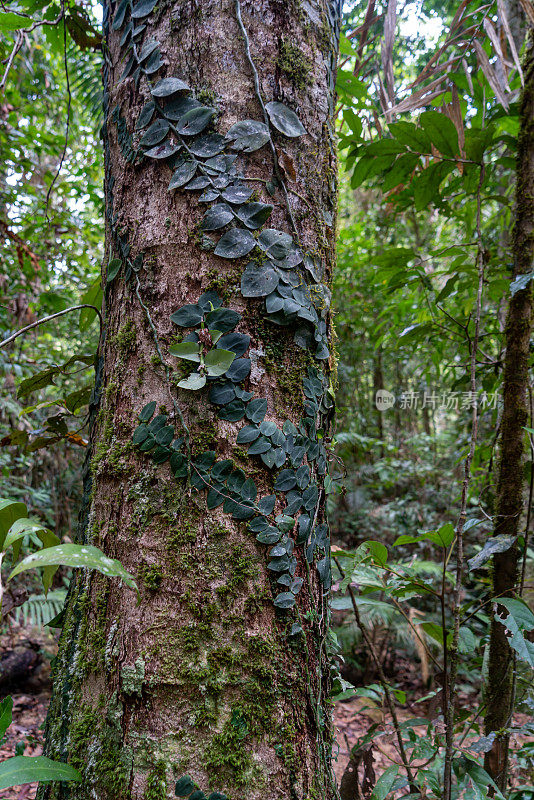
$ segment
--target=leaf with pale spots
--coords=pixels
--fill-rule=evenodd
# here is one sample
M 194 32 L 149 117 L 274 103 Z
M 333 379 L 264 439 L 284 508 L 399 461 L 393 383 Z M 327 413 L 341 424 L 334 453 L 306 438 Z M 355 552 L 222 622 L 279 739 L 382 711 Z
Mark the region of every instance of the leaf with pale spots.
M 58 566 L 81 567 L 96 570 L 109 577 L 120 577 L 128 587 L 133 589 L 137 588 L 132 575 L 126 571 L 119 561 L 109 558 L 99 549 L 90 545 L 80 545 L 68 543 L 45 549 L 27 556 L 11 571 L 8 580 L 25 571 L 39 567 Z

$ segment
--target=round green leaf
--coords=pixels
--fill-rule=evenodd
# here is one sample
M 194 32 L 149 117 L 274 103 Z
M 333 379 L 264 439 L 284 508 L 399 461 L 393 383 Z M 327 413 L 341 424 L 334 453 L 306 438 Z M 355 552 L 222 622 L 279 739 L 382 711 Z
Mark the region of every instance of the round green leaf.
M 250 199 L 254 191 L 252 187 L 242 183 L 235 183 L 224 190 L 221 197 L 228 202 L 238 205 L 243 203 Z
M 238 444 L 242 444 L 249 443 L 254 441 L 260 436 L 260 432 L 259 428 L 255 426 L 251 426 L 247 425 L 240 430 L 237 435 L 236 441 Z
M 218 346 L 228 350 L 230 350 L 236 354 L 236 356 L 240 356 L 244 354 L 248 348 L 250 343 L 250 336 L 248 335 L 235 332 L 231 332 L 219 338 Z
M 248 254 L 256 246 L 256 241 L 250 232 L 246 230 L 237 228 L 233 228 L 225 233 L 218 242 L 214 252 L 215 255 L 226 259 L 234 259 L 242 257 Z
M 202 308 L 198 305 L 188 304 L 175 311 L 171 316 L 171 321 L 182 327 L 194 327 L 200 324 L 204 315 Z
M 277 288 L 280 278 L 273 268 L 269 266 L 268 262 L 260 264 L 251 261 L 245 268 L 241 280 L 241 292 L 243 296 L 248 298 L 268 296 Z
M 252 400 L 247 404 L 246 415 L 248 419 L 257 424 L 262 422 L 267 412 L 267 400 L 262 398 L 259 398 Z
M 281 471 L 276 480 L 274 487 L 276 491 L 287 492 L 294 488 L 297 484 L 297 480 L 295 472 L 292 470 L 286 469 Z
M 268 254 L 272 259 L 282 259 L 288 255 L 294 243 L 291 235 L 276 229 L 265 229 L 260 235 L 257 240 L 258 246 Z
M 295 598 L 293 594 L 289 592 L 285 592 L 279 594 L 274 600 L 274 605 L 279 608 L 284 609 L 289 609 L 295 605 Z
M 232 330 L 237 325 L 241 318 L 241 315 L 236 311 L 226 308 L 218 308 L 205 314 L 205 321 L 207 326 L 210 331 L 218 331 L 222 333 L 226 333 Z
M 201 222 L 200 227 L 206 231 L 212 231 L 223 227 L 234 219 L 234 215 L 230 207 L 224 203 L 219 203 L 209 208 Z
M 232 364 L 226 372 L 226 377 L 231 381 L 235 383 L 239 383 L 245 380 L 251 372 L 251 360 L 248 358 L 240 358 L 234 360 Z
M 163 112 L 166 118 L 175 121 L 179 120 L 185 114 L 193 109 L 201 106 L 201 104 L 193 98 L 185 96 L 175 97 L 171 100 L 167 101 Z
M 218 416 L 221 419 L 228 421 L 235 422 L 241 420 L 245 414 L 245 404 L 240 399 L 236 399 L 228 403 L 219 411 Z
M 252 152 L 260 148 L 270 140 L 270 134 L 267 125 L 261 122 L 254 120 L 246 120 L 235 123 L 226 134 L 226 139 L 230 141 L 232 149 L 248 152 Z
M 208 399 L 212 403 L 216 405 L 226 405 L 235 399 L 235 390 L 232 385 L 228 383 L 218 384 L 211 387 Z
M 222 152 L 225 146 L 225 138 L 219 134 L 208 134 L 195 139 L 189 146 L 190 151 L 196 156 L 203 158 L 212 157 Z

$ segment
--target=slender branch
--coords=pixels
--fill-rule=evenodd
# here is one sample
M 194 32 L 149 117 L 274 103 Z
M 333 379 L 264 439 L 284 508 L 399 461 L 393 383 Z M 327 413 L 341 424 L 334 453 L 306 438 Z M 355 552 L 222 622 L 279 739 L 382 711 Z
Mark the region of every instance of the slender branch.
M 47 192 L 45 204 L 45 215 L 49 225 L 51 224 L 48 214 L 50 197 L 55 184 L 58 178 L 65 159 L 68 145 L 71 115 L 72 94 L 71 93 L 67 54 L 67 28 L 65 12 L 65 0 L 62 0 L 61 11 L 61 18 L 63 22 L 64 67 L 68 100 L 67 103 L 67 111 L 65 129 L 65 139 L 63 148 L 58 166 Z
M 393 723 L 398 743 L 400 756 L 409 781 L 412 789 L 418 792 L 420 791 L 415 782 L 414 776 L 408 762 L 405 750 L 399 723 L 394 703 L 384 671 L 371 639 L 362 623 L 355 595 L 351 585 L 349 583 L 348 590 L 357 624 L 367 647 L 370 653 L 383 688 L 386 701 Z M 334 556 L 334 561 L 343 579 L 345 575 L 338 558 Z
M 21 329 L 4 340 L 0 342 L 0 349 L 13 341 L 20 336 L 30 330 L 54 319 L 76 310 L 87 308 L 94 310 L 98 316 L 101 328 L 102 326 L 102 316 L 100 310 L 95 306 L 88 304 L 81 304 L 79 305 L 73 306 L 40 319 L 35 322 L 28 325 Z

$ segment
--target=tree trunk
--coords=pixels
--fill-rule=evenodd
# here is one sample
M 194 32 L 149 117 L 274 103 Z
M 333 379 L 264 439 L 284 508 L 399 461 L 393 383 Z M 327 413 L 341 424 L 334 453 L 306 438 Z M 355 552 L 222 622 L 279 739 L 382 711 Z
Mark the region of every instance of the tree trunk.
M 376 410 L 377 436 L 381 443 L 379 451 L 380 457 L 383 457 L 384 453 L 383 441 L 384 437 L 383 420 L 383 412 L 376 404 L 377 392 L 384 389 L 384 381 L 382 363 L 382 353 L 381 348 L 378 348 L 373 359 L 373 404 Z
M 532 329 L 532 293 L 531 282 L 527 280 L 526 287 L 511 296 L 505 333 L 506 347 L 503 387 L 503 411 L 501 427 L 501 455 L 497 495 L 495 535 L 518 536 L 521 532 L 524 480 L 524 426 L 528 424 L 528 373 L 530 340 Z M 520 126 L 518 146 L 515 225 L 512 245 L 513 251 L 513 279 L 530 274 L 534 255 L 534 130 L 532 124 L 534 116 L 534 42 L 530 34 L 525 62 L 525 82 L 520 111 Z M 485 720 L 486 735 L 496 731 L 505 731 L 496 737 L 492 750 L 486 755 L 485 767 L 503 791 L 506 784 L 509 738 L 507 731 L 513 710 L 513 658 L 503 624 L 492 618 L 489 650 L 488 677 L 486 691 L 487 710 Z M 507 551 L 495 555 L 493 559 L 493 596 L 510 595 L 517 586 L 518 548 L 515 542 Z
M 336 792 L 330 766 L 332 731 L 327 710 L 329 547 L 324 515 L 328 425 L 332 407 L 328 343 L 330 328 L 328 285 L 334 256 L 336 171 L 332 118 L 340 7 L 339 1 L 212 0 L 156 4 L 151 0 L 105 6 L 105 123 L 107 276 L 104 327 L 93 411 L 92 452 L 82 519 L 82 540 L 102 548 L 135 575 L 141 596 L 99 574 L 82 574 L 73 581 L 68 600 L 47 725 L 47 754 L 79 766 L 85 779 L 80 786 L 41 786 L 39 798 L 161 799 L 192 792 L 191 778 L 201 792 L 222 792 L 235 799 L 332 797 Z M 198 391 L 177 386 L 192 372 L 191 387 L 204 382 Z M 175 357 L 193 349 L 195 361 Z

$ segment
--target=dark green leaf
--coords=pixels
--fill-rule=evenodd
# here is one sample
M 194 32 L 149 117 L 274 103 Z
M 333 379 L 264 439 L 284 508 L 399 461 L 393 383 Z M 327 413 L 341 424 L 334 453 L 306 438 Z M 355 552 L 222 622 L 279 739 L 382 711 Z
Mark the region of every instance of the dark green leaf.
M 292 489 L 297 485 L 297 481 L 295 471 L 288 469 L 286 469 L 281 471 L 276 480 L 274 487 L 276 491 L 287 492 Z
M 198 300 L 198 305 L 206 312 L 219 308 L 222 304 L 221 298 L 217 294 L 215 291 L 207 291 L 200 296 Z M 218 346 L 229 351 L 234 349 L 221 343 L 223 341 L 219 339 Z
M 226 135 L 226 139 L 232 142 L 232 149 L 250 152 L 257 150 L 270 140 L 270 134 L 268 128 L 264 123 L 254 120 L 245 120 L 236 123 L 230 128 Z
M 274 544 L 280 540 L 281 536 L 280 530 L 279 532 L 277 528 L 270 526 L 259 533 L 256 537 L 257 541 L 264 544 Z
M 171 190 L 182 187 L 192 179 L 196 173 L 197 163 L 191 160 L 181 159 L 176 165 L 174 172 L 169 183 L 168 189 Z
M 145 405 L 138 416 L 139 422 L 148 422 L 152 417 L 156 409 L 156 401 L 152 401 Z
M 176 311 L 171 316 L 171 321 L 182 327 L 193 327 L 199 325 L 203 318 L 204 313 L 201 307 L 197 304 L 190 304 L 182 307 Z
M 238 358 L 240 359 L 235 359 L 229 368 L 226 372 L 226 377 L 234 383 L 239 383 L 245 380 L 249 375 L 251 368 L 251 360 L 248 358 Z
M 166 159 L 174 155 L 180 151 L 180 145 L 169 142 L 163 142 L 163 143 L 146 151 L 144 156 L 158 160 Z
M 177 781 L 175 788 L 175 795 L 178 797 L 186 797 L 192 793 L 195 789 L 195 785 L 192 780 L 187 774 Z
M 204 158 L 212 157 L 220 153 L 224 150 L 225 142 L 225 138 L 219 134 L 208 134 L 195 139 L 189 146 L 190 151 L 196 156 Z
M 246 501 L 255 501 L 257 496 L 257 488 L 252 478 L 248 478 L 244 483 L 241 489 L 241 498 Z
M 179 134 L 187 136 L 197 135 L 207 127 L 216 113 L 215 109 L 204 106 L 199 106 L 188 111 L 181 117 L 176 124 L 176 128 Z
M 231 384 L 226 383 L 224 384 L 217 384 L 212 387 L 209 394 L 209 400 L 216 405 L 225 405 L 231 402 L 235 397 L 235 391 Z
M 253 400 L 252 400 L 247 404 L 246 411 L 246 415 L 248 419 L 257 424 L 262 422 L 267 412 L 268 403 L 266 399 L 258 398 Z
M 190 87 L 183 81 L 174 77 L 168 77 L 161 79 L 151 91 L 151 93 L 154 97 L 161 98 L 165 98 L 183 91 L 188 91 Z
M 108 284 L 112 282 L 117 275 L 122 265 L 122 261 L 118 258 L 110 260 L 108 265 L 107 272 L 106 280 Z
M 257 240 L 258 246 L 268 254 L 272 259 L 283 259 L 288 255 L 294 245 L 292 236 L 282 231 L 275 229 L 265 229 L 260 235 Z
M 274 605 L 282 609 L 289 609 L 295 605 L 295 598 L 293 594 L 288 592 L 278 594 L 274 600 Z
M 183 117 L 188 111 L 201 106 L 199 102 L 190 97 L 185 97 L 175 97 L 166 103 L 164 110 L 164 114 L 166 118 L 171 120 L 176 121 Z
M 242 205 L 238 210 L 237 213 L 238 218 L 250 229 L 258 229 L 267 221 L 274 207 L 270 205 L 257 202 L 253 202 Z
M 240 430 L 237 435 L 236 442 L 239 444 L 247 443 L 255 441 L 259 437 L 260 433 L 259 428 L 252 426 L 246 426 Z
M 134 6 L 131 15 L 132 19 L 140 19 L 148 16 L 154 8 L 156 4 L 157 0 L 139 0 Z
M 248 348 L 250 343 L 250 336 L 248 335 L 235 332 L 231 332 L 221 337 L 217 342 L 218 346 L 235 353 L 237 357 L 242 356 Z
M 152 147 L 161 142 L 167 135 L 170 128 L 170 124 L 167 120 L 161 119 L 157 119 L 147 130 L 140 140 L 140 145 L 148 147 Z
M 174 435 L 174 430 L 172 426 L 164 426 L 158 430 L 155 436 L 156 442 L 161 446 L 168 446 L 173 439 Z
M 244 297 L 262 297 L 272 293 L 278 285 L 279 281 L 279 277 L 275 270 L 266 262 L 259 264 L 251 261 L 245 268 L 241 280 L 241 292 Z
M 271 443 L 264 437 L 261 436 L 252 443 L 248 449 L 248 455 L 258 455 L 266 452 L 271 449 Z
M 240 400 L 236 399 L 225 405 L 218 413 L 218 417 L 221 419 L 233 422 L 241 420 L 245 414 L 245 404 Z
M 242 183 L 236 183 L 226 188 L 222 194 L 222 198 L 228 202 L 235 204 L 241 204 L 250 199 L 254 191 L 252 187 Z
M 459 155 L 458 134 L 456 127 L 450 118 L 446 114 L 437 111 L 431 110 L 422 113 L 419 118 L 420 124 L 431 140 L 432 143 L 442 155 L 449 156 L 455 156 Z
M 208 209 L 200 224 L 201 229 L 208 231 L 216 230 L 225 226 L 234 219 L 234 215 L 230 207 L 224 203 L 218 203 Z
M 205 314 L 205 321 L 207 326 L 210 331 L 216 330 L 223 333 L 229 332 L 231 330 L 237 325 L 241 318 L 241 315 L 237 312 L 227 308 L 218 308 Z
M 148 426 L 143 423 L 137 427 L 133 433 L 132 440 L 134 444 L 140 444 L 145 441 L 149 434 Z
M 256 241 L 250 232 L 246 230 L 237 228 L 233 228 L 225 233 L 218 242 L 214 252 L 218 256 L 227 259 L 233 259 L 242 257 L 248 254 L 256 245 Z
M 266 104 L 266 109 L 271 122 L 275 128 L 286 136 L 291 138 L 298 137 L 306 133 L 305 129 L 295 113 L 281 102 L 273 101 Z
M 275 495 L 272 495 L 261 498 L 258 502 L 257 505 L 262 514 L 266 514 L 267 515 L 271 514 L 274 509 L 276 499 Z

